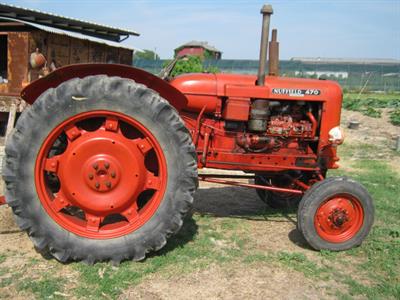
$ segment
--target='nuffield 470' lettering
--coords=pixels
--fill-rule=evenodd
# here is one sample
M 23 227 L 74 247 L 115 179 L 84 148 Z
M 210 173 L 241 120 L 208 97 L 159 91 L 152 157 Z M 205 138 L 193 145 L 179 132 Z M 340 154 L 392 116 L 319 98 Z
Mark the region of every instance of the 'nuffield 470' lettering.
M 317 89 L 297 89 L 279 88 L 273 88 L 272 90 L 272 94 L 281 95 L 285 95 L 297 97 L 304 97 L 305 95 L 310 96 L 317 96 L 321 94 L 321 91 Z

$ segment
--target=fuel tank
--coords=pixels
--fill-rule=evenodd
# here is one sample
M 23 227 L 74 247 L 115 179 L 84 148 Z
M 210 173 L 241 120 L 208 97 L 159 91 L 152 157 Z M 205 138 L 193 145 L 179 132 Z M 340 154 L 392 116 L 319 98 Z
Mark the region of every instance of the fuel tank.
M 230 97 L 251 98 L 278 100 L 311 101 L 329 102 L 330 113 L 337 114 L 340 118 L 340 113 L 342 98 L 342 92 L 339 84 L 333 81 L 311 79 L 293 78 L 270 76 L 266 77 L 264 87 L 256 86 L 257 77 L 254 75 L 230 74 L 202 74 L 196 73 L 178 76 L 169 83 L 183 93 L 188 100 L 186 111 L 198 112 L 205 106 L 208 113 L 214 112 L 223 105 L 222 101 Z

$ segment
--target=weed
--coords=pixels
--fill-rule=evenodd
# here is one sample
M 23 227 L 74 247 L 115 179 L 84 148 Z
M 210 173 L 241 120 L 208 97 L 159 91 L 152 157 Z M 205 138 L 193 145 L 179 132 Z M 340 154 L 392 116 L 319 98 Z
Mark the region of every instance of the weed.
M 364 115 L 376 118 L 381 118 L 381 113 L 383 108 L 391 108 L 395 109 L 390 113 L 390 120 L 393 125 L 400 125 L 400 96 L 397 94 L 390 95 L 370 94 L 363 94 L 361 95 L 348 93 L 344 97 L 343 104 L 343 108 L 349 110 L 358 111 L 364 114 Z
M 54 298 L 60 298 L 62 297 L 57 297 L 57 293 L 61 293 L 65 279 L 61 278 L 54 278 L 49 276 L 45 276 L 45 278 L 39 280 L 35 280 L 30 278 L 25 278 L 18 286 L 18 290 L 24 290 L 29 291 L 33 293 L 41 299 L 47 299 L 51 297 Z
M 393 125 L 400 126 L 400 108 L 398 108 L 390 112 L 390 121 Z

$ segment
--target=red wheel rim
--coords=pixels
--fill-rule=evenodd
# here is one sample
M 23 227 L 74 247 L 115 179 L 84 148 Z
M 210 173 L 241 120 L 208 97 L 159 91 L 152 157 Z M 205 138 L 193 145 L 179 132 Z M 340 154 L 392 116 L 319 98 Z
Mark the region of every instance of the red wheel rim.
M 343 243 L 353 238 L 359 231 L 362 226 L 364 217 L 364 212 L 361 204 L 359 200 L 353 196 L 348 194 L 343 194 L 339 195 L 336 195 L 322 203 L 317 210 L 314 219 L 314 224 L 317 232 L 320 237 L 325 240 L 332 243 Z
M 104 239 L 120 237 L 136 230 L 151 218 L 161 203 L 166 188 L 167 176 L 166 161 L 161 147 L 151 132 L 138 121 L 121 113 L 106 111 L 92 111 L 77 115 L 65 121 L 52 130 L 44 142 L 37 157 L 35 168 L 35 183 L 39 198 L 47 213 L 63 228 L 80 236 L 95 239 Z

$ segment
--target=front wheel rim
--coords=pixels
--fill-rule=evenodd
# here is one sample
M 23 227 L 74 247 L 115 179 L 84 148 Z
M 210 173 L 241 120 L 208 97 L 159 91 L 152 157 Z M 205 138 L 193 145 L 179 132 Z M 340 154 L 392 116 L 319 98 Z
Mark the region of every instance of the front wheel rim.
M 340 195 L 336 195 L 321 203 L 316 212 L 314 218 L 314 225 L 319 236 L 324 240 L 333 243 L 342 243 L 351 240 L 360 230 L 363 224 L 364 218 L 364 211 L 360 200 L 349 194 L 342 194 Z
M 91 111 L 76 115 L 63 122 L 51 131 L 43 143 L 36 160 L 35 171 L 35 181 L 37 193 L 42 204 L 49 216 L 63 228 L 80 236 L 95 239 L 117 238 L 133 232 L 148 222 L 161 204 L 166 189 L 167 175 L 166 162 L 162 148 L 152 133 L 139 121 L 119 112 L 103 111 Z M 66 143 L 60 151 L 60 140 Z

